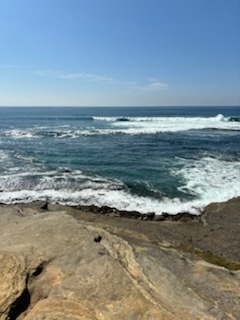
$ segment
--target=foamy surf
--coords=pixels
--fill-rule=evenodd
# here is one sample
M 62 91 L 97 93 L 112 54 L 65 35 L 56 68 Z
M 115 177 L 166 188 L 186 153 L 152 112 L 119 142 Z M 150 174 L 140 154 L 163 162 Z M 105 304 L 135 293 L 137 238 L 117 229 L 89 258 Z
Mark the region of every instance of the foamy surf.
M 134 118 L 130 118 L 126 121 L 122 122 L 115 121 L 111 124 L 116 127 L 120 127 L 125 128 L 120 132 L 124 133 L 135 134 L 147 133 L 151 134 L 163 132 L 176 132 L 194 130 L 212 129 L 225 130 L 240 130 L 240 124 L 236 122 L 229 121 L 230 119 L 229 117 L 225 117 L 220 114 L 215 117 L 211 117 L 207 118 L 203 117 L 174 117 Z
M 167 196 L 163 196 L 159 199 L 132 194 L 126 185 L 120 181 L 116 180 L 111 180 L 97 176 L 84 175 L 81 171 L 73 171 L 65 169 L 61 171 L 57 171 L 22 173 L 11 174 L 0 177 L 0 202 L 8 204 L 23 202 L 30 202 L 38 200 L 69 205 L 85 205 L 105 206 L 126 211 L 137 211 L 141 213 L 154 213 L 160 215 L 163 213 L 174 214 L 185 212 L 193 214 L 199 214 L 206 206 L 212 202 L 222 202 L 240 195 L 240 162 L 225 161 L 208 157 L 197 160 L 183 159 L 177 159 L 184 166 L 179 171 L 172 171 L 172 175 L 180 177 L 183 181 L 181 186 L 178 188 L 181 192 L 192 195 L 194 199 L 190 200 L 184 200 L 177 197 L 171 199 Z
M 69 192 L 69 191 L 49 189 L 49 190 L 38 191 L 32 190 L 24 190 L 12 192 L 5 192 L 0 195 L 0 202 L 7 204 L 24 203 L 29 203 L 37 200 L 73 206 L 81 205 L 88 206 L 94 205 L 100 207 L 105 206 L 129 212 L 136 211 L 142 213 L 154 213 L 160 215 L 164 212 L 171 214 L 176 214 L 182 212 L 188 212 L 194 214 L 198 214 L 202 211 L 197 202 L 187 203 L 183 203 L 178 199 L 167 199 L 160 201 L 154 199 L 134 196 L 124 191 L 118 191 L 110 190 L 112 191 L 86 189 L 81 191 Z
M 100 207 L 105 206 L 125 211 L 136 211 L 143 214 L 152 213 L 159 215 L 166 213 L 174 215 L 180 213 L 188 212 L 188 213 L 196 215 L 201 213 L 205 207 L 213 201 L 216 202 L 215 198 L 209 199 L 202 199 L 185 202 L 177 198 L 171 199 L 167 198 L 160 200 L 144 197 L 135 196 L 125 191 L 107 190 L 95 190 L 88 188 L 80 191 L 59 190 L 51 189 L 38 191 L 34 190 L 23 190 L 3 192 L 0 196 L 0 202 L 5 204 L 28 203 L 38 200 L 65 205 L 76 206 L 80 205 L 89 206 L 94 205 Z M 217 202 L 221 202 L 229 200 L 233 194 L 221 196 L 221 197 Z

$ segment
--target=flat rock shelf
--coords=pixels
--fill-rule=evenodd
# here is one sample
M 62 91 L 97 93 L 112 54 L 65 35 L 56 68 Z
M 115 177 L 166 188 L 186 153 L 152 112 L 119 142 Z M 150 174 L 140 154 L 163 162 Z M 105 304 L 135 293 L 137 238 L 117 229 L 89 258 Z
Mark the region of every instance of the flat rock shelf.
M 185 319 L 240 319 L 240 298 L 239 294 L 240 280 L 240 198 L 236 198 L 224 203 L 217 203 L 209 205 L 201 216 L 193 216 L 185 214 L 172 217 L 167 215 L 157 218 L 153 216 L 119 212 L 109 208 L 83 207 L 70 207 L 40 202 L 28 204 L 0 205 L 0 316 L 0 320 L 79 319 Z

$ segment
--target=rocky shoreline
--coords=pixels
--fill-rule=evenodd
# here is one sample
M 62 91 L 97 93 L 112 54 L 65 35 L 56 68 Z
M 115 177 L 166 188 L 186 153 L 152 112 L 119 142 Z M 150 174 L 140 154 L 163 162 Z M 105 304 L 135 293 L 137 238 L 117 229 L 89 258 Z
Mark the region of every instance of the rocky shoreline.
M 217 203 L 209 205 L 201 216 L 193 216 L 186 213 L 175 216 L 142 215 L 136 212 L 121 212 L 110 208 L 84 207 L 70 207 L 39 202 L 28 204 L 0 205 L 0 272 L 1 276 L 0 287 L 0 320 L 6 320 L 77 319 L 190 319 L 240 319 L 240 297 L 239 293 L 240 281 L 240 198 L 236 198 L 224 203 Z

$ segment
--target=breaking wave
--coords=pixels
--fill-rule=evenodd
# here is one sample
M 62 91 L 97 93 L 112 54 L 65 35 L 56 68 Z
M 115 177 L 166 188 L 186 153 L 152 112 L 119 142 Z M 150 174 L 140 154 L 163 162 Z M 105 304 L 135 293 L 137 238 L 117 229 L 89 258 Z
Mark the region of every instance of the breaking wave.
M 196 160 L 188 159 L 177 159 L 183 168 L 171 174 L 179 177 L 183 180 L 183 184 L 178 188 L 178 190 L 187 194 L 191 194 L 199 199 L 203 206 L 205 206 L 212 202 L 221 202 L 226 201 L 234 197 L 240 196 L 240 163 L 236 161 L 228 161 L 211 157 L 204 157 Z
M 97 121 L 118 122 L 129 122 L 127 121 L 134 122 L 157 122 L 157 121 L 161 122 L 165 120 L 166 121 L 185 121 L 185 120 L 194 122 L 197 121 L 212 122 L 216 122 L 221 121 L 219 122 L 227 121 L 225 122 L 232 121 L 239 121 L 236 119 L 240 119 L 237 117 L 226 117 L 221 114 L 219 114 L 214 117 L 93 117 L 93 120 Z
M 49 127 L 38 127 L 22 130 L 18 129 L 14 129 L 0 132 L 0 135 L 16 139 L 28 139 L 45 137 L 62 138 L 78 138 L 82 136 L 101 135 L 114 135 L 119 134 L 130 135 L 153 134 L 168 132 L 182 132 L 192 130 L 211 130 L 209 129 L 219 130 L 240 131 L 240 118 L 236 117 L 225 117 L 221 114 L 216 115 L 218 116 L 212 117 L 144 117 L 97 117 L 87 118 L 99 122 L 104 122 L 108 125 L 100 128 L 99 125 L 84 127 L 81 129 L 75 129 L 68 126 L 61 126 L 53 128 Z
M 15 173 L 11 173 L 0 176 L 0 202 L 8 204 L 24 202 L 23 203 L 39 200 L 67 205 L 93 205 L 101 207 L 105 206 L 127 211 L 137 211 L 141 213 L 153 213 L 161 215 L 163 213 L 175 214 L 183 212 L 188 212 L 194 214 L 198 214 L 202 212 L 203 208 L 212 202 L 221 202 L 226 201 L 234 197 L 240 196 L 240 162 L 223 161 L 219 159 L 207 157 L 198 160 L 188 159 L 176 159 L 182 168 L 171 172 L 172 176 L 176 176 L 182 180 L 182 184 L 178 189 L 181 193 L 192 194 L 192 199 L 188 200 L 184 200 L 177 197 L 171 198 L 163 196 L 153 197 L 140 196 L 129 190 L 127 185 L 120 181 L 108 179 L 98 176 L 85 175 L 79 170 L 71 170 L 67 168 L 43 172 Z

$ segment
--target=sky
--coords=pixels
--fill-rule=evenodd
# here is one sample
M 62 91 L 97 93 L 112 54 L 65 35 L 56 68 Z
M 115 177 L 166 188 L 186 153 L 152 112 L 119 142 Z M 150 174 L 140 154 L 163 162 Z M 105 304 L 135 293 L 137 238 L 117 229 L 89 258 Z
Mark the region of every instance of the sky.
M 240 105 L 240 0 L 0 0 L 0 106 L 216 106 L 227 106 Z

